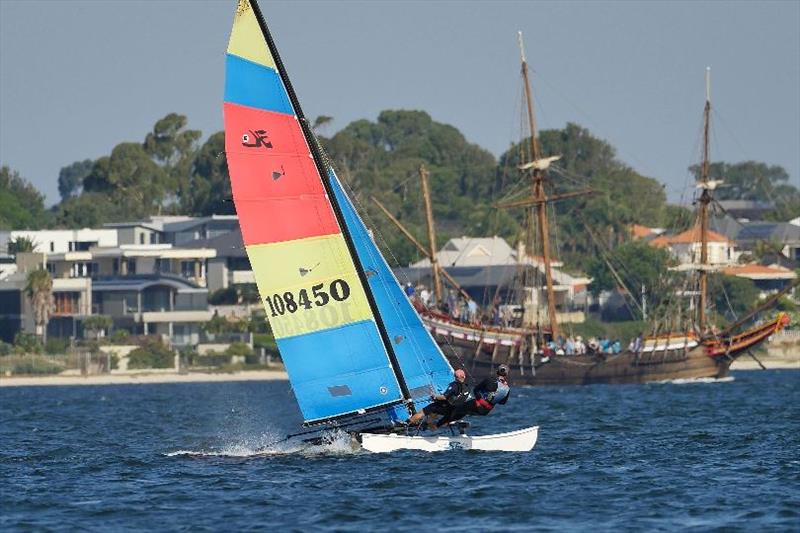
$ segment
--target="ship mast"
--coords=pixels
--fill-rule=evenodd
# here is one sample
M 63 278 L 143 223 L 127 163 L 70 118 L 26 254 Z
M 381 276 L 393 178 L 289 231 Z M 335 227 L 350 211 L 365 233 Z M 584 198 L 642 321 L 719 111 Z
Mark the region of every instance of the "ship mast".
M 708 251 L 708 207 L 712 200 L 711 192 L 711 184 L 709 180 L 709 148 L 710 142 L 709 138 L 710 116 L 711 105 L 710 100 L 710 67 L 706 68 L 706 97 L 704 109 L 703 144 L 703 157 L 701 169 L 701 182 L 698 186 L 703 190 L 699 200 L 700 206 L 699 211 L 701 244 L 700 257 L 699 284 L 700 299 L 698 313 L 698 324 L 701 334 L 705 333 L 707 319 L 706 314 L 707 303 Z
M 544 187 L 546 165 L 537 165 L 541 160 L 541 152 L 537 132 L 534 112 L 533 101 L 522 34 L 521 30 L 518 35 L 521 58 L 521 69 L 523 78 L 530 134 L 532 161 L 532 193 L 537 220 L 539 239 L 542 245 L 542 253 L 545 271 L 548 311 L 548 316 L 553 339 L 556 338 L 558 334 L 552 272 L 551 268 L 549 234 L 547 219 L 547 198 Z
M 428 234 L 429 254 L 431 264 L 436 303 L 437 306 L 441 307 L 443 300 L 443 294 L 442 283 L 440 275 L 440 268 L 437 257 L 437 249 L 432 208 L 428 180 L 429 173 L 423 164 L 419 169 L 419 174 L 421 182 L 424 202 Z

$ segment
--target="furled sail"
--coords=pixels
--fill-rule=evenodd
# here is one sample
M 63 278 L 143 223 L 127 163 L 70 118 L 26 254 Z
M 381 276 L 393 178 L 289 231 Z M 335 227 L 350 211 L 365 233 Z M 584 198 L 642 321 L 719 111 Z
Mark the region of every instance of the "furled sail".
M 365 288 L 365 273 L 359 268 L 326 187 L 323 166 L 308 143 L 304 120 L 257 6 L 246 0 L 239 1 L 227 52 L 224 113 L 226 151 L 233 194 L 244 241 L 262 300 L 303 416 L 307 423 L 402 403 L 408 396 L 388 339 Z

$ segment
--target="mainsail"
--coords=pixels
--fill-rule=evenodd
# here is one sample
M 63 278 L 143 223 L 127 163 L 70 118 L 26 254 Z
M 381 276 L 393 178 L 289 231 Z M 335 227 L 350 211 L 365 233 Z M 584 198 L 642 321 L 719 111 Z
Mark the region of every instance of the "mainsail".
M 316 422 L 382 409 L 392 418 L 406 419 L 415 399 L 442 389 L 452 369 L 420 323 L 400 289 L 337 180 L 323 161 L 257 5 L 247 0 L 239 0 L 227 52 L 224 113 L 226 151 L 234 200 L 244 241 L 264 307 L 305 421 Z

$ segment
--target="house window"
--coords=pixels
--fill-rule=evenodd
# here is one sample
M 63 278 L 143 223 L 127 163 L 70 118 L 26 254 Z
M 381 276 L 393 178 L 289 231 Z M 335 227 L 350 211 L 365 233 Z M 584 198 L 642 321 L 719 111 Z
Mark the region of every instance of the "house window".
M 54 278 L 56 273 L 56 268 L 54 263 L 50 262 L 46 262 L 46 269 L 50 274 Z
M 145 244 L 145 235 L 144 233 L 140 233 L 139 238 L 140 244 Z
M 195 275 L 195 271 L 194 267 L 195 265 L 195 261 L 181 261 L 181 275 L 186 278 L 193 278 Z
M 156 239 L 157 235 L 155 233 L 151 233 L 150 232 L 149 239 L 150 244 L 156 244 Z
M 78 292 L 56 292 L 54 295 L 54 315 L 67 315 L 78 314 L 80 313 L 79 309 L 80 295 Z
M 54 241 L 50 241 L 50 252 L 54 252 L 55 250 Z

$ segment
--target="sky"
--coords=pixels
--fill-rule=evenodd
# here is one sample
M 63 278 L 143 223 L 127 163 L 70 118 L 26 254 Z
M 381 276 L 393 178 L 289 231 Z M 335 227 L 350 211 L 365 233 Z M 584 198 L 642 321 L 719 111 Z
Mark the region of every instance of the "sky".
M 609 2 L 486 2 L 312 1 L 274 2 L 261 0 L 261 6 L 307 117 L 334 116 L 328 135 L 358 119 L 374 120 L 382 109 L 418 109 L 459 129 L 467 139 L 498 155 L 519 138 L 520 82 L 517 30 L 524 32 L 540 129 L 561 128 L 568 122 L 578 123 L 616 147 L 619 158 L 639 172 L 664 182 L 670 201 L 688 200 L 692 187 L 686 168 L 699 160 L 705 67 L 712 67 L 712 159 L 733 162 L 753 159 L 785 167 L 794 186 L 800 186 L 800 1 L 753 2 Z M 60 168 L 75 161 L 107 155 L 121 141 L 142 141 L 158 119 L 173 111 L 188 116 L 190 126 L 207 136 L 221 129 L 225 52 L 236 1 L 147 0 L 34 1 L 0 0 L 0 164 L 14 168 L 46 194 L 48 205 L 58 201 L 57 178 Z

